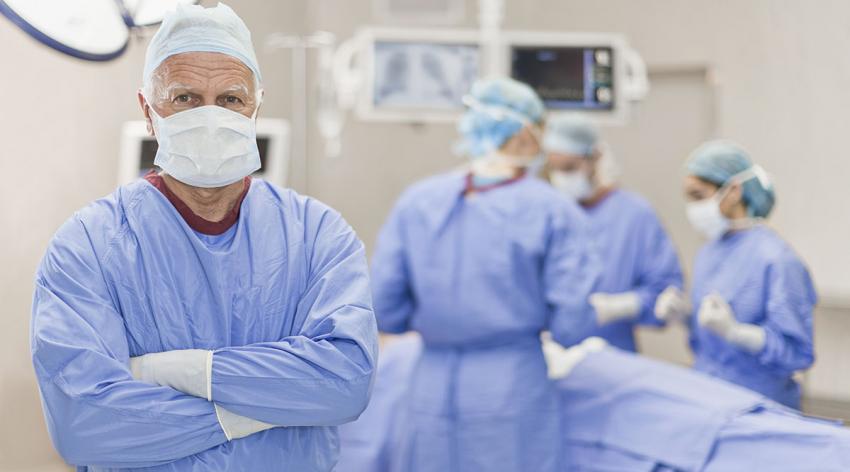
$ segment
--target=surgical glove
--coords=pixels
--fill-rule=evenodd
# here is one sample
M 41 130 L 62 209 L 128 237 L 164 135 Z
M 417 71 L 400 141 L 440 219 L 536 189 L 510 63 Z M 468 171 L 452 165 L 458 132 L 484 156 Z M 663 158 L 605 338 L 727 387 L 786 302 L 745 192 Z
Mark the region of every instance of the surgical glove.
M 689 299 L 685 293 L 676 286 L 669 286 L 660 294 L 656 301 L 655 310 L 655 314 L 658 319 L 665 322 L 670 320 L 681 321 L 685 320 L 692 312 L 693 308 Z
M 216 415 L 228 441 L 243 438 L 262 431 L 277 427 L 274 425 L 257 420 L 235 414 L 215 404 Z
M 603 338 L 594 337 L 588 338 L 581 343 L 570 348 L 565 348 L 551 338 L 551 334 L 548 332 L 541 333 L 542 349 L 547 366 L 548 376 L 551 379 L 564 379 L 589 353 L 601 351 L 607 346 L 607 342 Z
M 177 350 L 146 354 L 130 359 L 130 369 L 134 378 L 141 381 L 170 387 L 187 394 L 202 398 L 211 401 L 211 385 L 212 351 L 193 349 Z
M 757 354 L 764 348 L 766 340 L 766 332 L 762 327 L 752 324 L 738 322 L 729 304 L 719 294 L 712 294 L 705 297 L 701 304 L 698 316 L 698 321 L 701 326 L 713 332 L 727 341 L 753 354 Z
M 641 301 L 639 296 L 635 291 L 615 294 L 601 293 L 594 293 L 589 297 L 589 301 L 596 312 L 597 316 L 597 320 L 600 325 L 605 325 L 614 322 L 627 319 L 634 319 L 639 314 L 641 306 Z

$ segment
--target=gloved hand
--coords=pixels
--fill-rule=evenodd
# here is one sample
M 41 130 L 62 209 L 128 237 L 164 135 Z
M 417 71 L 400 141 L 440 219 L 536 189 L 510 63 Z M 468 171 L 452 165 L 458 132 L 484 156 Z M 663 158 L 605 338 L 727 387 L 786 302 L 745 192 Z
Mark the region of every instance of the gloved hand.
M 227 410 L 215 403 L 215 409 L 220 425 L 228 440 L 240 439 L 262 431 L 276 427 L 275 425 L 270 424 L 250 418 L 238 415 Z
M 608 345 L 604 339 L 596 337 L 587 338 L 581 343 L 570 348 L 565 348 L 551 338 L 549 331 L 541 333 L 542 349 L 547 366 L 548 376 L 551 379 L 561 379 L 566 377 L 576 365 L 578 365 L 589 353 L 601 351 Z
M 130 359 L 130 369 L 134 378 L 141 381 L 170 387 L 187 394 L 202 398 L 211 401 L 211 385 L 212 351 L 192 349 L 178 350 L 147 354 Z
M 689 299 L 685 293 L 676 286 L 669 286 L 660 294 L 656 301 L 655 310 L 655 314 L 658 319 L 662 321 L 683 321 L 692 313 L 693 308 Z
M 764 347 L 766 340 L 766 333 L 762 327 L 751 324 L 738 322 L 729 304 L 719 294 L 713 293 L 703 298 L 698 315 L 698 324 L 731 343 L 753 354 L 760 352 Z
M 597 292 L 589 296 L 589 302 L 593 307 L 596 312 L 598 324 L 603 325 L 626 319 L 635 319 L 640 312 L 641 302 L 639 295 L 634 292 L 629 292 L 613 294 Z

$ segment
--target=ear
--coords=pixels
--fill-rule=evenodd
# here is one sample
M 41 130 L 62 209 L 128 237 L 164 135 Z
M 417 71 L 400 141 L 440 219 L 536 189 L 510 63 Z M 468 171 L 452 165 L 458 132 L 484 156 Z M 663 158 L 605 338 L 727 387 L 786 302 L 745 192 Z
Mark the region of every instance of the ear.
M 152 124 L 150 113 L 150 105 L 148 105 L 146 99 L 143 94 L 141 88 L 137 92 L 137 98 L 144 117 L 146 121 L 146 125 L 149 135 L 155 136 L 154 130 Z
M 601 158 L 602 154 L 598 148 L 594 148 L 593 153 L 586 158 L 591 167 L 594 172 Z
M 742 201 L 743 193 L 742 184 L 739 182 L 734 182 L 730 188 L 728 193 L 732 196 L 732 204 Z
M 730 212 L 739 204 L 743 204 L 743 200 L 742 185 L 737 182 L 730 185 L 726 191 L 726 193 L 720 202 L 721 210 L 727 217 L 732 215 L 726 213 Z

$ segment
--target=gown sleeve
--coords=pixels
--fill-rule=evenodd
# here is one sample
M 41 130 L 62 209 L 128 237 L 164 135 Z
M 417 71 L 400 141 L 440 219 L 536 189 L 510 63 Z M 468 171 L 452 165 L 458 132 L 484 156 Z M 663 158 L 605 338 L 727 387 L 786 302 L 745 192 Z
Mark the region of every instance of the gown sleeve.
M 589 295 L 593 293 L 601 275 L 602 266 L 591 236 L 590 226 L 586 217 L 576 207 L 571 211 L 561 208 L 553 218 L 543 268 L 544 293 L 550 316 L 549 329 L 554 340 L 566 347 L 576 344 L 590 335 L 598 327 L 595 312 L 589 302 Z
M 320 426 L 337 425 L 355 420 L 367 405 L 377 357 L 377 333 L 372 305 L 364 247 L 350 226 L 335 212 L 310 200 L 305 211 L 304 248 L 308 260 L 306 289 L 303 293 L 289 295 L 299 297 L 294 323 L 296 334 L 275 341 L 218 349 L 213 354 L 211 382 L 213 401 L 231 412 L 272 424 L 287 426 Z
M 31 351 L 47 426 L 54 445 L 62 457 L 71 464 L 110 467 L 141 467 L 159 465 L 198 453 L 226 442 L 226 438 L 218 422 L 212 403 L 171 389 L 133 380 L 128 365 L 129 353 L 122 315 L 114 302 L 100 268 L 100 261 L 87 229 L 78 218 L 72 218 L 58 231 L 37 271 L 31 325 Z
M 766 316 L 761 326 L 766 331 L 765 347 L 759 355 L 759 361 L 766 366 L 785 372 L 791 372 L 808 368 L 814 363 L 813 334 L 813 310 L 816 303 L 816 296 L 812 281 L 804 265 L 794 256 L 788 256 L 768 266 L 767 272 L 766 303 Z
M 410 274 L 408 265 L 404 232 L 403 218 L 404 212 L 403 203 L 399 202 L 391 213 L 379 234 L 372 262 L 371 281 L 378 327 L 381 331 L 389 333 L 402 333 L 410 330 L 410 320 L 417 304 L 410 284 Z
M 642 229 L 640 237 L 641 245 L 639 246 L 642 253 L 639 258 L 639 271 L 635 290 L 641 301 L 641 309 L 638 316 L 638 323 L 646 325 L 662 326 L 664 323 L 657 319 L 654 313 L 657 298 L 668 286 L 674 286 L 681 289 L 683 285 L 683 278 L 681 268 L 676 249 L 670 237 L 661 224 L 654 212 L 649 211 L 642 219 L 641 223 Z

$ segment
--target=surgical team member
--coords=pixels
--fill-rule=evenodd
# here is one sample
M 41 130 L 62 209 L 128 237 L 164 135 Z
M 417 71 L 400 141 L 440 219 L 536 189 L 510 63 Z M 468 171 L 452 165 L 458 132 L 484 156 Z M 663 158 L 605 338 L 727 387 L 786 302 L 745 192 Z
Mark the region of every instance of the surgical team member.
M 539 179 L 525 178 L 525 170 L 540 158 L 539 134 L 545 107 L 530 87 L 509 79 L 490 79 L 475 83 L 465 101 L 469 107 L 458 126 L 472 159 L 471 171 L 438 175 L 415 184 L 401 195 L 380 233 L 372 263 L 373 296 L 379 329 L 387 333 L 419 332 L 425 345 L 414 374 L 401 434 L 402 449 L 393 470 L 408 472 L 433 471 L 556 471 L 559 465 L 559 410 L 556 391 L 548 379 L 539 334 L 548 328 L 556 341 L 568 346 L 584 339 L 597 323 L 587 300 L 600 270 L 590 242 L 587 221 L 580 209 Z
M 548 178 L 555 188 L 571 199 L 579 202 L 590 222 L 594 239 L 600 252 L 603 268 L 601 280 L 590 299 L 600 325 L 593 334 L 624 350 L 635 351 L 634 326 L 638 324 L 657 326 L 663 324 L 653 313 L 657 297 L 668 286 L 682 287 L 682 276 L 677 254 L 672 242 L 649 203 L 634 193 L 618 188 L 611 171 L 610 156 L 604 156 L 597 129 L 589 120 L 578 116 L 565 115 L 548 121 L 543 143 L 547 156 Z
M 695 263 L 691 304 L 677 288 L 668 289 L 658 300 L 657 313 L 664 318 L 686 317 L 697 306 L 697 316 L 691 319 L 691 345 L 694 352 L 696 369 L 749 388 L 795 409 L 800 407 L 800 388 L 792 377 L 794 372 L 810 367 L 814 361 L 812 323 L 816 295 L 807 268 L 791 247 L 762 222 L 774 206 L 774 190 L 763 169 L 753 163 L 747 153 L 737 145 L 724 141 L 710 141 L 696 149 L 687 163 L 688 174 L 684 183 L 688 217 L 693 226 L 710 241 L 699 252 Z
M 255 471 L 331 471 L 337 456 L 336 425 L 355 420 L 367 404 L 376 355 L 376 332 L 363 245 L 339 214 L 321 203 L 249 176 L 260 164 L 255 137 L 255 119 L 262 95 L 260 72 L 246 25 L 231 9 L 221 3 L 216 7 L 182 6 L 167 16 L 148 47 L 139 102 L 159 145 L 155 161 L 163 173 L 151 173 L 78 211 L 55 234 L 37 272 L 31 331 L 32 355 L 51 439 L 65 460 L 89 471 L 144 469 L 148 471 L 250 470 Z

